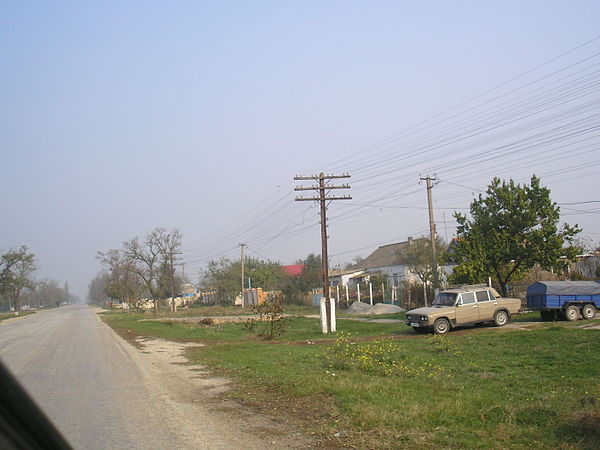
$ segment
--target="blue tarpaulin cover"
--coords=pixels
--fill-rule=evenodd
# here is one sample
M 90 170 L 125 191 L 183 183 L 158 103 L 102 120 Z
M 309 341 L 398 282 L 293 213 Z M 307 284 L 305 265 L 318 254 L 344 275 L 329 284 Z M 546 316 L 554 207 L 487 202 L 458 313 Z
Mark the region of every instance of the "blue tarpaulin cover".
M 527 290 L 527 295 L 600 295 L 600 282 L 596 281 L 545 281 L 541 282 L 537 282 L 529 286 Z

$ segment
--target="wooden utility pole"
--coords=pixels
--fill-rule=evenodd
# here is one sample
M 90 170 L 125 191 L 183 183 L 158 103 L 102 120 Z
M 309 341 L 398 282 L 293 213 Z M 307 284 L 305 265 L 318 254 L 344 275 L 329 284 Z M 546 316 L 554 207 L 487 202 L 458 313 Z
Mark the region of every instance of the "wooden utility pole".
M 433 213 L 432 196 L 432 190 L 433 186 L 432 181 L 436 181 L 436 179 L 429 176 L 420 178 L 422 181 L 426 181 L 428 204 L 429 217 L 430 233 L 430 239 L 432 255 L 432 263 L 433 283 L 433 287 L 434 291 L 439 288 L 438 269 L 437 256 L 437 238 L 435 225 Z M 426 302 L 427 305 L 427 299 Z
M 244 273 L 245 265 L 244 252 L 244 248 L 248 245 L 244 243 L 240 243 L 239 245 L 241 249 L 241 298 L 242 302 L 241 306 L 244 307 L 244 288 L 245 280 Z
M 300 186 L 295 188 L 295 191 L 302 191 L 313 190 L 318 193 L 318 197 L 304 198 L 306 197 L 297 197 L 295 201 L 318 201 L 320 204 L 321 228 L 322 254 L 321 252 L 323 277 L 323 293 L 325 301 L 326 313 L 326 333 L 332 332 L 332 321 L 328 270 L 327 219 L 326 215 L 327 209 L 327 202 L 337 200 L 348 200 L 353 197 L 345 195 L 340 197 L 329 196 L 330 192 L 335 189 L 350 189 L 349 185 L 334 186 L 329 184 L 333 179 L 350 178 L 350 174 L 336 175 L 327 175 L 320 173 L 319 175 L 307 176 L 296 176 L 293 180 L 313 180 L 319 184 L 311 186 Z

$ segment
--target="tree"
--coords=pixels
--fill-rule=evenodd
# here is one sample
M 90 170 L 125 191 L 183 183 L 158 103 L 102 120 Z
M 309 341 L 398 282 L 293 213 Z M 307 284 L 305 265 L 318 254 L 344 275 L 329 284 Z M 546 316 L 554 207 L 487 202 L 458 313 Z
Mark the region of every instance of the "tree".
M 35 255 L 28 252 L 27 246 L 22 246 L 17 250 L 11 250 L 0 256 L 0 295 L 8 301 L 10 310 L 10 301 L 13 300 L 14 308 L 18 311 L 20 307 L 21 296 L 26 289 L 33 289 L 35 286 L 35 281 L 32 274 L 36 271 L 35 259 Z
M 401 263 L 407 267 L 414 274 L 418 277 L 423 287 L 424 304 L 427 304 L 427 289 L 433 281 L 432 252 L 430 239 L 425 237 L 413 240 L 411 244 L 400 252 L 398 256 Z M 446 251 L 446 247 L 442 240 L 438 238 L 436 241 L 436 248 L 439 259 L 442 260 Z M 438 266 L 438 274 L 440 274 L 440 270 Z
M 411 245 L 400 252 L 399 257 L 402 264 L 408 267 L 411 272 L 418 276 L 419 280 L 424 284 L 430 284 L 433 280 L 432 255 L 431 242 L 429 238 L 424 237 L 413 240 Z M 436 248 L 438 257 L 442 259 L 447 247 L 439 237 L 436 241 Z
M 167 296 L 169 290 L 172 294 L 174 290 L 173 281 L 173 260 L 181 247 L 181 233 L 177 230 L 168 232 L 163 228 L 156 228 L 148 233 L 142 243 L 137 236 L 128 241 L 124 242 L 124 255 L 132 262 L 131 269 L 142 281 L 153 303 L 155 316 L 158 309 L 158 302 Z
M 107 293 L 110 281 L 109 276 L 106 271 L 102 271 L 91 281 L 88 287 L 88 292 L 87 299 L 88 303 L 93 305 L 100 306 L 106 303 L 110 298 Z
M 132 304 L 136 309 L 140 310 L 141 293 L 143 290 L 141 279 L 134 267 L 135 261 L 122 250 L 112 249 L 105 253 L 98 252 L 97 257 L 105 267 L 103 288 L 105 296 L 123 303 Z
M 458 283 L 472 283 L 485 282 L 488 276 L 493 278 L 503 295 L 507 295 L 508 283 L 521 277 L 527 269 L 532 269 L 537 263 L 542 268 L 548 270 L 563 270 L 580 249 L 573 245 L 573 239 L 580 230 L 576 225 L 572 227 L 566 223 L 559 229 L 560 208 L 550 199 L 550 190 L 541 186 L 539 178 L 532 176 L 530 185 L 520 185 L 511 180 L 507 182 L 494 177 L 485 194 L 481 194 L 470 204 L 470 218 L 460 213 L 453 214 L 458 222 L 457 237 L 457 244 L 454 249 L 454 257 L 459 264 L 451 277 L 452 281 Z
M 214 290 L 216 294 L 217 302 L 224 304 L 230 304 L 233 300 L 241 291 L 241 261 L 232 261 L 226 258 L 217 261 L 211 260 L 202 274 L 201 284 L 206 288 Z M 262 260 L 250 257 L 245 259 L 245 278 L 251 280 L 252 286 L 259 287 L 268 290 L 277 289 L 283 276 L 280 263 Z
M 283 274 L 279 287 L 290 302 L 298 302 L 303 295 L 316 287 L 322 286 L 322 267 L 320 255 L 316 255 L 311 253 L 305 259 L 296 261 L 296 264 L 303 264 L 303 272 L 298 275 Z
M 72 297 L 66 289 L 69 286 L 60 287 L 58 282 L 55 280 L 49 280 L 45 279 L 36 283 L 34 290 L 30 291 L 27 295 L 30 306 L 45 307 L 55 307 L 65 302 L 71 301 Z

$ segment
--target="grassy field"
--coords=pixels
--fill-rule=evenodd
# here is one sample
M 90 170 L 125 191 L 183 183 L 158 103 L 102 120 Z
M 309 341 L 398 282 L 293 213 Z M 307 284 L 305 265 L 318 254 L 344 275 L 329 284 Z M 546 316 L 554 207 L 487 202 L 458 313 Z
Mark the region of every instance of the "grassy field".
M 265 342 L 246 332 L 242 324 L 208 326 L 189 323 L 140 321 L 141 316 L 111 312 L 104 319 L 126 337 L 149 335 L 172 339 L 195 340 L 210 344 L 189 353 L 191 361 L 208 365 L 236 380 L 238 387 L 230 395 L 256 408 L 304 419 L 304 425 L 324 437 L 326 446 L 373 448 L 600 448 L 600 330 L 577 328 L 591 321 L 540 323 L 532 331 L 488 328 L 469 328 L 441 337 L 415 334 L 403 324 L 384 324 L 339 320 L 337 337 L 326 339 L 319 333 L 317 320 L 299 317 L 290 320 L 287 333 L 277 340 Z

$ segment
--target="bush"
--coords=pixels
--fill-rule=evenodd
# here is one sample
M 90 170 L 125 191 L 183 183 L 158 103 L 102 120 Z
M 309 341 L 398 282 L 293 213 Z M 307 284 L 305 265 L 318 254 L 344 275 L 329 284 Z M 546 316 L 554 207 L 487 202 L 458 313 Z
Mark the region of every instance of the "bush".
M 258 315 L 259 319 L 248 319 L 244 325 L 246 331 L 256 334 L 263 339 L 268 340 L 272 340 L 282 336 L 286 332 L 287 326 L 287 322 L 283 314 L 283 306 L 280 298 L 276 297 L 271 297 L 261 304 L 253 305 L 251 309 L 253 313 Z M 266 327 L 259 327 L 258 324 L 266 324 Z M 266 329 L 263 333 L 257 330 Z

